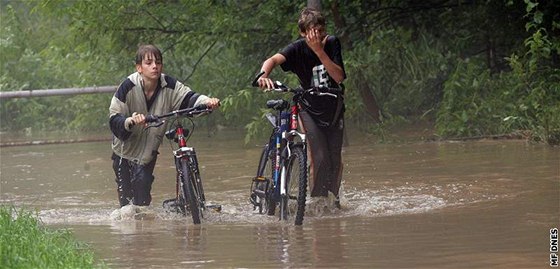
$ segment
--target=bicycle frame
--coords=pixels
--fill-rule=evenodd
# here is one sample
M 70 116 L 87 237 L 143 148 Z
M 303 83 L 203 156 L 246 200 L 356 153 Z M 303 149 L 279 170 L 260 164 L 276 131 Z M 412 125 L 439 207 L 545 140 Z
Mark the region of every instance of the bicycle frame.
M 273 126 L 272 132 L 267 145 L 263 150 L 257 171 L 257 176 L 252 180 L 250 202 L 254 205 L 254 209 L 259 208 L 259 213 L 263 213 L 263 206 L 269 215 L 275 215 L 276 207 L 280 203 L 280 220 L 284 220 L 293 214 L 295 218 L 295 225 L 301 225 L 304 217 L 308 182 L 307 146 L 306 135 L 298 131 L 300 106 L 304 106 L 304 98 L 307 94 L 315 96 L 328 96 L 336 98 L 344 92 L 342 88 L 314 87 L 305 90 L 301 88 L 292 89 L 275 80 L 271 90 L 278 92 L 289 92 L 294 94 L 291 103 L 282 99 L 267 101 L 267 107 L 276 111 L 276 115 L 267 112 L 267 118 Z M 259 87 L 258 81 L 265 71 L 261 71 L 253 81 L 252 86 Z M 272 169 L 268 167 L 268 163 L 273 163 L 274 167 Z M 268 170 L 273 173 L 267 179 Z M 291 210 L 294 203 L 298 208 Z
M 285 161 L 288 160 L 291 155 L 290 147 L 296 137 L 300 139 L 298 143 L 302 145 L 305 152 L 306 149 L 306 135 L 298 131 L 299 109 L 295 101 L 291 106 L 289 114 L 284 114 L 284 110 L 278 110 L 277 115 L 273 117 L 268 116 L 267 117 L 274 127 L 269 142 L 269 148 L 273 145 L 275 146 L 275 159 L 274 176 L 273 180 L 274 184 L 274 201 L 278 202 L 280 197 L 286 197 L 286 168 Z M 289 120 L 289 125 L 286 121 Z
M 175 162 L 177 170 L 179 170 L 178 162 L 182 159 L 186 160 L 194 176 L 192 180 L 196 180 L 195 188 L 197 188 L 196 192 L 200 195 L 200 203 L 201 208 L 205 209 L 205 200 L 204 193 L 202 187 L 202 180 L 200 176 L 200 172 L 198 168 L 198 161 L 194 147 L 187 147 L 187 139 L 185 135 L 185 130 L 182 125 L 177 118 L 177 122 L 173 130 L 176 132 L 177 139 L 177 143 L 179 147 L 177 150 L 173 150 L 173 154 L 175 157 Z M 177 179 L 177 183 L 179 186 L 179 173 L 178 171 Z M 177 196 L 179 190 L 177 185 Z
M 290 174 L 290 181 L 292 180 L 300 187 L 297 189 L 306 189 L 307 183 L 307 174 L 306 151 L 306 135 L 298 131 L 299 121 L 299 108 L 298 103 L 301 93 L 297 92 L 293 97 L 291 105 L 288 101 L 282 99 L 278 100 L 268 100 L 267 107 L 274 110 L 276 114 L 267 113 L 266 116 L 273 128 L 267 146 L 263 152 L 262 158 L 266 158 L 275 165 L 272 168 L 272 174 L 269 182 L 264 176 L 266 168 L 262 163 L 267 161 L 261 159 L 255 180 L 260 180 L 261 183 L 265 181 L 266 187 L 261 191 L 257 190 L 259 197 L 267 201 L 267 212 L 273 215 L 278 203 L 280 206 L 280 220 L 286 220 L 291 214 L 288 209 L 290 200 L 297 200 L 298 208 L 301 203 L 304 206 L 305 198 L 301 193 L 294 195 L 288 192 L 288 180 L 287 176 Z M 293 165 L 293 161 L 297 159 L 296 163 L 300 164 L 300 158 L 303 166 L 298 174 L 293 174 L 298 176 L 302 173 L 305 175 L 303 179 L 295 178 L 291 173 Z M 300 225 L 303 218 L 304 207 L 297 214 L 296 225 Z M 263 203 L 256 200 L 252 200 L 255 206 L 259 206 L 259 210 L 262 212 Z M 300 186 L 300 180 L 304 180 L 305 184 Z M 273 184 L 270 188 L 268 184 Z

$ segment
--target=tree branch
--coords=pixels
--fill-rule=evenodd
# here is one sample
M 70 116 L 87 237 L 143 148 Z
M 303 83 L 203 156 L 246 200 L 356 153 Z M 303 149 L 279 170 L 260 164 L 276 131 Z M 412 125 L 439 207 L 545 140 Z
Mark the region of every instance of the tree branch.
M 215 40 L 206 50 L 199 58 L 195 64 L 194 63 L 193 69 L 191 73 L 184 81 L 188 81 L 188 80 L 194 73 L 198 65 L 210 50 L 214 47 L 217 42 L 217 40 Z

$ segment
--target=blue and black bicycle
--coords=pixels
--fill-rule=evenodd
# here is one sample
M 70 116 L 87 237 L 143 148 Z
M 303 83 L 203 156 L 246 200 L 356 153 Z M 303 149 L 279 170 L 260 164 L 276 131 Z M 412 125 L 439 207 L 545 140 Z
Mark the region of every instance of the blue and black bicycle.
M 268 100 L 265 106 L 275 112 L 265 114 L 272 126 L 272 131 L 268 141 L 263 148 L 258 167 L 256 176 L 252 181 L 251 186 L 250 201 L 253 205 L 255 210 L 262 214 L 274 215 L 278 214 L 280 220 L 294 221 L 295 225 L 302 225 L 305 212 L 308 178 L 307 148 L 306 135 L 298 130 L 299 122 L 300 103 L 305 95 L 328 96 L 338 97 L 336 91 L 340 93 L 340 89 L 327 89 L 317 88 L 305 89 L 299 88 L 293 89 L 284 85 L 276 80 L 273 91 L 293 93 L 292 102 L 282 99 Z M 252 86 L 258 87 L 257 81 L 265 73 L 261 72 L 253 81 Z

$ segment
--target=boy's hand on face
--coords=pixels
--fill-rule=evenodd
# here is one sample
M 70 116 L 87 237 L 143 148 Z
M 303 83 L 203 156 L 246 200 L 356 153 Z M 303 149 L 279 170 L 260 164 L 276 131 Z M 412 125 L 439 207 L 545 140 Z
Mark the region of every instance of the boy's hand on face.
M 328 37 L 323 30 L 313 28 L 306 30 L 306 36 L 305 34 L 306 42 L 311 49 L 316 53 L 323 49 L 324 46 Z

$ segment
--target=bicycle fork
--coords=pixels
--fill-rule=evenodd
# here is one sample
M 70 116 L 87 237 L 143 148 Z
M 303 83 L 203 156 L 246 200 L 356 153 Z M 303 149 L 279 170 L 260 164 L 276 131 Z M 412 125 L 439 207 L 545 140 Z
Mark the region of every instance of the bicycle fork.
M 287 186 L 286 182 L 287 166 L 286 162 L 289 160 L 290 156 L 290 151 L 289 146 L 287 143 L 285 148 L 287 152 L 287 154 L 285 154 L 284 158 L 279 158 L 283 160 L 282 161 L 280 172 L 280 220 L 286 220 L 288 217 L 287 209 L 289 198 L 286 190 Z M 283 154 L 279 154 L 277 155 L 281 155 Z
M 284 168 L 281 164 L 281 137 L 277 135 L 276 139 L 275 164 L 275 173 L 274 178 L 275 186 L 280 186 L 280 188 L 276 188 L 275 193 L 276 198 L 277 198 L 282 195 L 285 194 L 285 190 L 283 188 L 283 183 L 281 179 L 282 176 L 283 178 L 284 173 L 283 173 L 285 169 Z
M 281 129 L 281 138 L 277 136 L 277 167 L 276 171 L 280 171 L 280 220 L 286 220 L 288 217 L 288 203 L 290 199 L 289 194 L 287 191 L 287 170 L 292 153 L 291 150 L 291 145 L 294 137 L 298 136 L 305 145 L 305 134 L 302 134 L 297 131 L 298 127 L 298 120 L 299 110 L 297 106 L 292 104 L 289 115 L 288 113 L 289 118 L 283 118 L 289 122 L 289 126 L 287 121 L 280 124 L 284 124 Z M 282 141 L 284 144 L 284 149 L 282 153 L 280 150 Z
M 172 152 L 175 157 L 176 163 L 183 159 L 188 163 L 188 169 L 192 171 L 193 178 L 189 180 L 193 180 L 193 187 L 195 188 L 195 192 L 200 194 L 200 202 L 202 207 L 204 208 L 205 197 L 203 193 L 202 186 L 200 178 L 200 172 L 198 169 L 198 162 L 196 154 L 195 149 L 191 147 L 184 146 Z M 187 182 L 183 182 L 183 184 L 188 184 Z

